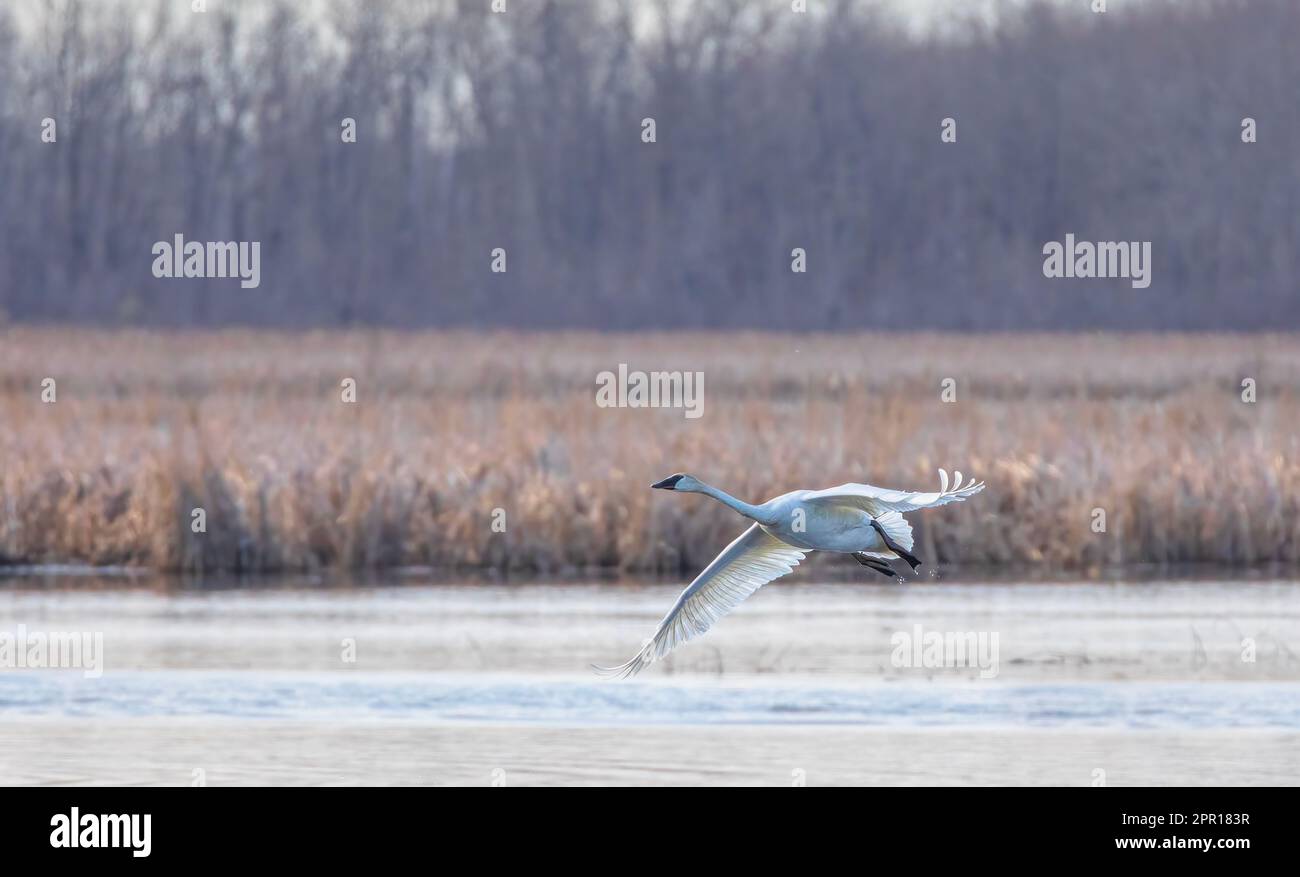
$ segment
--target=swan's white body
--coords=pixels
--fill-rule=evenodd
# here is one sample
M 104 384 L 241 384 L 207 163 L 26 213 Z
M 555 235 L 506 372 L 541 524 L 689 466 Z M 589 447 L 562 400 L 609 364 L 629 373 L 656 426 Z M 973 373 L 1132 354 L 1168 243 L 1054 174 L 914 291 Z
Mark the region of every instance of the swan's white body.
M 942 483 L 939 492 L 921 493 L 893 490 L 853 483 L 818 491 L 800 490 L 780 495 L 760 505 L 750 505 L 688 475 L 673 475 L 653 487 L 706 494 L 756 522 L 723 550 L 686 588 L 651 637 L 631 660 L 614 668 L 595 668 L 604 674 L 628 677 L 666 655 L 680 644 L 705 632 L 718 620 L 764 584 L 791 572 L 810 550 L 850 553 L 875 570 L 893 572 L 883 561 L 901 558 L 914 565 L 912 529 L 901 513 L 963 500 L 981 491 L 985 485 L 972 480 L 963 486 L 959 471 L 950 490 L 947 471 L 939 470 Z

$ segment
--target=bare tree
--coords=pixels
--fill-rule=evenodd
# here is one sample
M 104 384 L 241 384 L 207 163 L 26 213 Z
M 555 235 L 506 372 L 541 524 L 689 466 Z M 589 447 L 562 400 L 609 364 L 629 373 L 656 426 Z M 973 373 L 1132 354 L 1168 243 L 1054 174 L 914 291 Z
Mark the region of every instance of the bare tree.
M 232 0 L 201 14 L 171 2 L 0 1 L 0 319 L 167 325 L 443 325 L 858 328 L 1297 328 L 1300 219 L 1300 126 L 1293 84 L 1300 80 L 1300 7 L 1290 0 L 1150 2 L 1097 16 L 1044 1 L 1013 7 L 994 22 L 970 19 L 933 36 L 911 36 L 870 3 L 845 0 L 821 15 L 735 0 L 576 0 L 515 3 L 501 16 L 477 2 L 376 3 L 330 0 L 314 12 L 283 0 Z M 151 276 L 151 245 L 179 233 L 192 240 L 261 241 L 264 285 L 254 293 L 221 281 L 166 281 Z M 1081 239 L 1153 242 L 1153 288 L 1139 291 L 1123 281 L 1047 281 L 1041 247 L 1072 232 Z M 494 247 L 508 251 L 507 273 L 488 270 Z M 957 143 L 940 142 L 943 118 L 956 120 Z M 791 272 L 793 248 L 807 251 L 808 272 Z M 642 119 L 656 121 L 656 143 L 642 143 Z M 340 138 L 342 119 L 356 120 L 356 143 Z M 1257 143 L 1242 142 L 1244 118 L 1258 125 Z M 56 121 L 57 141 L 42 142 L 43 119 Z

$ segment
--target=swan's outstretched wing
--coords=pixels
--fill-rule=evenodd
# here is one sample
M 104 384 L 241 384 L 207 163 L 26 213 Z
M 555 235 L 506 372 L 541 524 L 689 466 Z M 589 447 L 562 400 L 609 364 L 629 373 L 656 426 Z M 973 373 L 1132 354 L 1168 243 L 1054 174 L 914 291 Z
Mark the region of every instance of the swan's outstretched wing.
M 985 489 L 983 482 L 976 483 L 973 478 L 963 486 L 961 473 L 956 471 L 951 490 L 947 472 L 940 468 L 941 487 L 938 492 L 920 493 L 887 489 L 864 484 L 850 483 L 819 491 L 811 491 L 801 498 L 807 502 L 824 502 L 860 508 L 874 516 L 889 511 L 905 512 L 964 500 Z
M 624 664 L 611 668 L 593 667 L 599 674 L 626 678 L 666 655 L 679 645 L 703 633 L 761 586 L 792 571 L 805 556 L 804 552 L 770 535 L 755 523 L 719 554 L 682 593 L 674 605 L 636 655 Z

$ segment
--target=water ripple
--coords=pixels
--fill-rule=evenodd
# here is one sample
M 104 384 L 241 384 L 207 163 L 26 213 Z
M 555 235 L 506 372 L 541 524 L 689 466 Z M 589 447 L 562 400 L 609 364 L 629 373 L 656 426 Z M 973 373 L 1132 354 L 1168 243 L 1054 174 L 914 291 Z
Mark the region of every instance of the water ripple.
M 71 672 L 28 671 L 0 673 L 0 718 L 48 716 L 95 718 L 178 717 L 222 717 L 308 720 L 387 720 L 442 723 L 538 723 L 576 725 L 665 724 L 756 724 L 968 727 L 1265 728 L 1300 729 L 1300 683 L 1134 683 L 1004 684 L 1000 683 L 920 684 L 873 681 L 860 684 L 782 681 L 605 683 L 574 679 L 501 677 L 463 674 L 359 674 L 175 671 L 116 672 L 93 680 Z

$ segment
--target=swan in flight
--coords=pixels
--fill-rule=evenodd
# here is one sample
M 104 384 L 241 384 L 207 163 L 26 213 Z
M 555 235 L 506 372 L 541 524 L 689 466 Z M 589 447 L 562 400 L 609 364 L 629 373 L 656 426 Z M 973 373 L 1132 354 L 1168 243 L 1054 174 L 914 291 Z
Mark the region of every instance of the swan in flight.
M 755 522 L 728 546 L 689 584 L 635 657 L 617 667 L 592 667 L 604 676 L 630 677 L 692 638 L 699 636 L 763 585 L 792 571 L 810 550 L 850 553 L 859 563 L 894 579 L 898 574 L 887 561 L 900 558 L 915 570 L 921 563 L 912 553 L 912 529 L 902 513 L 968 499 L 985 488 L 983 482 L 962 484 L 962 474 L 957 471 L 950 490 L 947 472 L 940 468 L 941 490 L 927 493 L 900 491 L 853 483 L 818 491 L 796 490 L 757 505 L 748 504 L 687 474 L 675 474 L 654 484 L 653 488 L 706 494 Z

